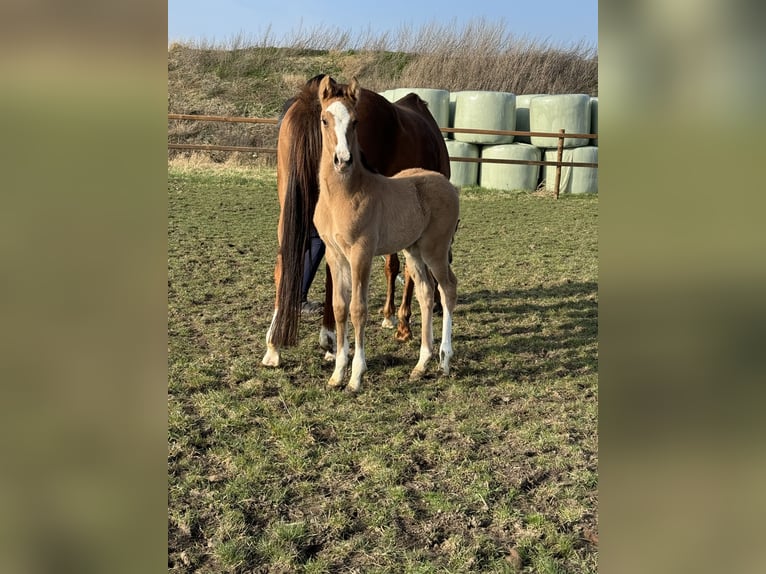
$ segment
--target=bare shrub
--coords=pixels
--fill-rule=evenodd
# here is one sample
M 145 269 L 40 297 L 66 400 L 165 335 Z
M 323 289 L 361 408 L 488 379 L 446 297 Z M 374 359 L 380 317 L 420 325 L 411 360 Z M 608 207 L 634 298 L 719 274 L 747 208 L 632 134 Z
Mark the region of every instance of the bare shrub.
M 168 112 L 259 117 L 277 117 L 285 101 L 292 96 L 306 80 L 320 73 L 327 73 L 344 82 L 356 75 L 365 87 L 378 91 L 399 87 L 439 88 L 452 91 L 469 90 L 489 90 L 516 93 L 582 93 L 598 96 L 598 60 L 596 48 L 585 43 L 563 46 L 510 34 L 503 22 L 475 19 L 464 22 L 432 23 L 416 28 L 405 24 L 395 31 L 374 31 L 369 27 L 354 32 L 328 26 L 302 27 L 283 38 L 276 38 L 269 27 L 258 39 L 241 33 L 224 42 L 198 40 L 188 43 L 174 43 L 168 47 Z M 177 124 L 169 125 L 170 141 L 177 143 L 214 143 L 263 147 L 275 147 L 277 131 L 271 126 L 200 123 L 183 127 Z

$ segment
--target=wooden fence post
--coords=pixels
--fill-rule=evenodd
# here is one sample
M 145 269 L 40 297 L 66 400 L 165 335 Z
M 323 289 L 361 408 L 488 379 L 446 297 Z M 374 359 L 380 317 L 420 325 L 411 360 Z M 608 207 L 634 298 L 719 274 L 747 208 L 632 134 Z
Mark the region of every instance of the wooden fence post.
M 561 163 L 563 159 L 564 136 L 565 130 L 560 128 L 557 147 L 557 161 L 555 177 L 555 196 L 557 200 L 559 197 L 560 184 L 561 174 L 561 170 L 562 168 Z

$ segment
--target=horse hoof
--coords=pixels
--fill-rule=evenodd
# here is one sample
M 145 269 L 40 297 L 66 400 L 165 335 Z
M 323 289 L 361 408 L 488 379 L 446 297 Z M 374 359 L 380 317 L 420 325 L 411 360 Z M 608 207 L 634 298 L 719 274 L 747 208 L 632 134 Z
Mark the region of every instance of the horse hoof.
M 262 365 L 269 367 L 278 367 L 280 362 L 280 356 L 278 352 L 272 349 L 268 349 L 262 360 Z
M 353 386 L 351 383 L 347 384 L 344 390 L 349 393 L 354 394 L 360 391 L 361 385 L 358 383 L 354 385 Z
M 327 383 L 327 387 L 333 389 L 337 389 L 342 383 L 343 382 L 335 379 L 336 378 L 331 378 Z
M 411 373 L 409 377 L 410 382 L 411 381 L 416 381 L 420 380 L 424 377 L 425 373 L 425 371 L 420 369 L 415 368 Z
M 408 329 L 400 329 L 402 328 L 396 330 L 395 339 L 401 342 L 405 342 L 409 341 L 412 337 L 412 332 Z
M 384 318 L 381 324 L 381 327 L 389 329 L 393 329 L 395 326 L 394 322 L 389 318 Z
M 335 354 L 331 351 L 327 350 L 325 354 L 324 359 L 326 362 L 334 362 L 335 360 Z

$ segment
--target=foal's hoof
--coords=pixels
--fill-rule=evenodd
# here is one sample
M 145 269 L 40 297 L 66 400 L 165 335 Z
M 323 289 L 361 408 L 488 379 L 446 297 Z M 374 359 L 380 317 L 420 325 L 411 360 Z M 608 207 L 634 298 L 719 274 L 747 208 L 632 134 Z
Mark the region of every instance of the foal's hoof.
M 384 328 L 388 329 L 392 329 L 396 326 L 395 325 L 394 321 L 390 318 L 384 318 L 381 324 L 381 327 Z
M 327 385 L 328 388 L 335 389 L 339 388 L 342 384 L 342 380 L 339 380 L 334 377 L 333 377 L 328 380 Z
M 409 377 L 410 382 L 411 381 L 416 381 L 420 380 L 425 376 L 426 372 L 427 371 L 415 368 L 411 373 Z

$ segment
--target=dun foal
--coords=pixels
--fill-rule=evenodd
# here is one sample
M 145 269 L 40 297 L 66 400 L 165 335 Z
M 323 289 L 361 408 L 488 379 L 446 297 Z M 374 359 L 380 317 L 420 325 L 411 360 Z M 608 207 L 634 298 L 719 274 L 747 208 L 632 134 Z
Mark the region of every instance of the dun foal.
M 347 317 L 349 309 L 355 333 L 355 350 L 348 390 L 358 392 L 366 367 L 364 330 L 367 320 L 367 306 L 370 272 L 374 256 L 403 250 L 413 281 L 423 320 L 419 361 L 410 375 L 411 380 L 422 378 L 433 353 L 433 313 L 434 291 L 428 272 L 429 268 L 438 283 L 444 309 L 440 361 L 443 372 L 448 375 L 452 348 L 452 318 L 456 300 L 457 281 L 449 265 L 449 254 L 459 215 L 458 191 L 443 174 L 417 168 L 405 170 L 390 178 L 370 171 L 363 165 L 356 135 L 357 120 L 356 107 L 361 89 L 355 77 L 347 87 L 339 87 L 326 76 L 319 86 L 319 100 L 321 105 L 322 151 L 319 171 L 320 191 L 314 218 L 315 225 L 326 246 L 326 257 L 334 277 L 333 304 L 338 342 L 334 372 L 327 385 L 335 388 L 343 383 L 349 354 Z

